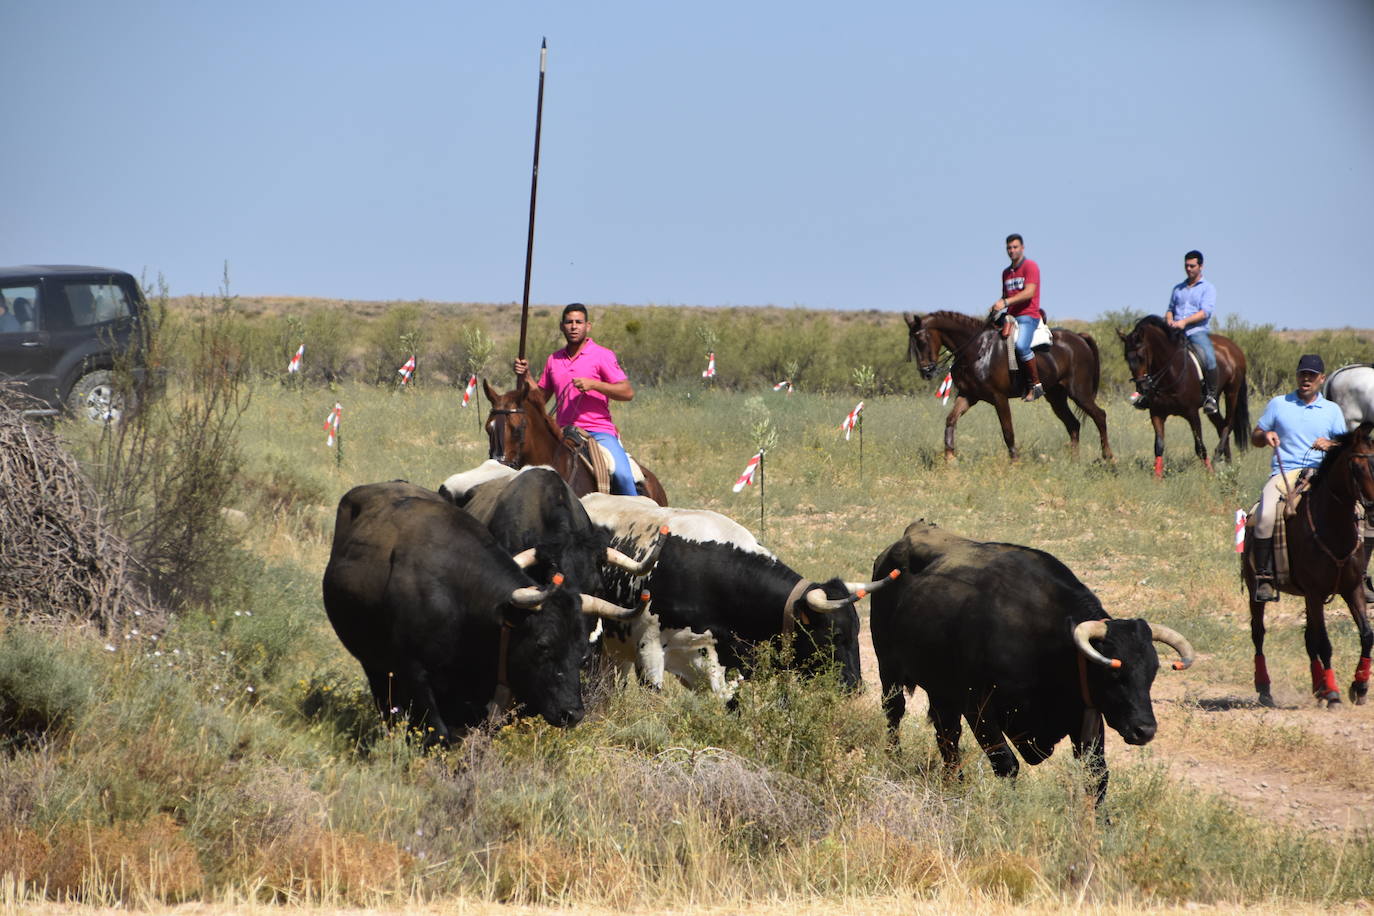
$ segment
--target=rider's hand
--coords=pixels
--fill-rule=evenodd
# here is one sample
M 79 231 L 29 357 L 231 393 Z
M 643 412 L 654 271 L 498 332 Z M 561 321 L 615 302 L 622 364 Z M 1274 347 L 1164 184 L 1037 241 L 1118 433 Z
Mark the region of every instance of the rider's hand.
M 1324 437 L 1318 437 L 1313 444 L 1314 448 L 1321 451 L 1327 451 L 1336 444 L 1335 441 Z
M 595 390 L 595 380 L 590 378 L 574 378 L 572 382 L 579 392 L 586 392 L 590 390 Z
M 1265 432 L 1265 439 L 1266 443 L 1269 447 L 1277 449 L 1279 447 L 1280 441 L 1278 434 L 1272 430 Z
M 516 357 L 512 363 L 514 372 L 517 377 L 525 376 L 528 371 L 528 360 Z

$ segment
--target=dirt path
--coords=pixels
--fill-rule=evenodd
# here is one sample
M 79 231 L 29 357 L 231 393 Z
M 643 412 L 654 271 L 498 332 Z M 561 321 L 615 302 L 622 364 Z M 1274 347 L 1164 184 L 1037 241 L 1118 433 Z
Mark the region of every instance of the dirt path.
M 1273 692 L 1278 708 L 1266 709 L 1257 705 L 1254 693 L 1214 688 L 1161 671 L 1153 690 L 1158 730 L 1155 740 L 1143 747 L 1130 747 L 1108 728 L 1107 758 L 1113 764 L 1148 758 L 1165 765 L 1172 776 L 1229 798 L 1257 816 L 1286 821 L 1298 827 L 1336 832 L 1374 830 L 1374 700 L 1359 708 L 1345 702 L 1332 709 L 1318 708 L 1300 684 L 1280 684 L 1276 676 Z M 880 696 L 876 658 L 866 638 L 861 651 L 864 679 L 875 704 Z M 909 700 L 907 719 L 927 729 L 925 695 L 918 689 Z M 967 730 L 964 739 L 965 753 L 970 748 Z

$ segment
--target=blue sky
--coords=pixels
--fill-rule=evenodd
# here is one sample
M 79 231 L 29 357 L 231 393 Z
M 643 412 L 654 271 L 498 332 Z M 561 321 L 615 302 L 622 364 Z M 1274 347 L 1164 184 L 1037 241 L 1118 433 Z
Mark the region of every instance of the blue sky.
M 1293 328 L 1372 326 L 1367 264 L 1374 186 L 1374 5 L 1367 0 L 1022 3 L 733 3 L 187 2 L 11 0 L 0 5 L 5 136 L 0 158 L 7 207 L 0 223 L 0 263 L 95 263 L 165 277 L 173 294 L 214 292 L 228 261 L 233 291 L 246 295 L 507 302 L 521 299 L 540 38 L 550 42 L 531 301 L 981 311 L 997 296 L 1005 234 L 1020 231 L 1043 272 L 1043 303 L 1053 318 L 1090 318 L 1118 308 L 1161 310 L 1188 248 L 1202 249 L 1222 313 Z

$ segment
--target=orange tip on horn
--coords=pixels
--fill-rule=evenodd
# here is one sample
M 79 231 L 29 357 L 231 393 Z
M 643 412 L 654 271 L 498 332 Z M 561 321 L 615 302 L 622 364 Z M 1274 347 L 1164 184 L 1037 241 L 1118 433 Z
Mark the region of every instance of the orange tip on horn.
M 867 590 L 860 588 L 856 590 L 855 595 L 856 600 L 860 600 L 867 595 Z
M 900 569 L 893 568 L 895 569 L 891 570 L 887 576 L 888 579 L 894 579 L 900 576 Z
M 647 603 L 651 597 L 651 593 L 647 590 L 642 590 L 639 597 L 641 602 Z
M 563 574 L 559 573 L 555 573 L 552 578 L 552 584 L 556 586 L 560 586 L 564 583 L 564 578 Z
M 1186 666 L 1182 662 L 1176 661 L 1172 663 L 1173 670 L 1185 670 Z
M 665 525 L 660 526 L 659 531 L 660 534 L 665 536 L 669 534 L 670 532 L 669 526 L 665 524 Z
M 1110 663 L 1110 667 L 1114 669 L 1118 669 L 1122 667 L 1122 663 L 1120 659 L 1111 659 Z

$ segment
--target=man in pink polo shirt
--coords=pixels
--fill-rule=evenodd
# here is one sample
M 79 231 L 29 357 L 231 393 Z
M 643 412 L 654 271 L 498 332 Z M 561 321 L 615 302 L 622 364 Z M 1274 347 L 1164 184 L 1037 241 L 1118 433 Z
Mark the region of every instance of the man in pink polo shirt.
M 564 308 L 559 326 L 567 345 L 549 356 L 537 385 L 557 400 L 556 421 L 560 427 L 576 426 L 584 430 L 604 446 L 614 456 L 612 491 L 626 496 L 637 493 L 628 459 L 609 411 L 609 401 L 631 401 L 634 396 L 634 390 L 613 351 L 598 344 L 590 338 L 590 323 L 586 306 L 580 303 L 571 303 Z M 517 358 L 512 364 L 518 381 L 527 377 L 529 361 Z

